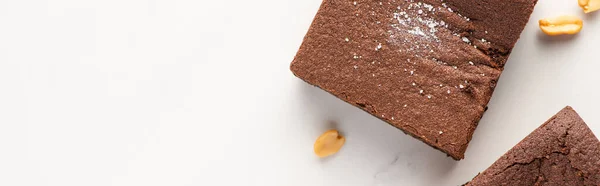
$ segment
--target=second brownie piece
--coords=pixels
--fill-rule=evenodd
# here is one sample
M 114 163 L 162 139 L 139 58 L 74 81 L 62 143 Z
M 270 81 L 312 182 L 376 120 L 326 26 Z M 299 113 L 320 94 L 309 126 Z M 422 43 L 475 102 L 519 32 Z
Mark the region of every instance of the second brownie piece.
M 463 158 L 468 144 L 490 98 L 510 53 L 533 10 L 536 0 L 422 0 L 324 0 L 291 66 L 293 73 L 301 79 L 326 91 L 351 104 L 360 108 L 453 157 L 458 160 Z
M 518 186 L 523 185 L 576 186 L 583 185 L 596 186 L 600 185 L 600 142 L 576 112 L 570 107 L 566 107 L 543 124 L 501 157 L 486 170 L 477 176 L 470 182 L 465 185 L 470 186 L 490 186 L 503 185 Z

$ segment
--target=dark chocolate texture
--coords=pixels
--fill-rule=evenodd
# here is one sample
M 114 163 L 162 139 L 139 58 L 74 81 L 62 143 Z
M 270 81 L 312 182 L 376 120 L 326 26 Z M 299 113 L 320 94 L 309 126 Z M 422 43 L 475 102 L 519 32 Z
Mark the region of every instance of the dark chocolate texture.
M 504 66 L 534 7 L 536 0 L 413 0 L 324 0 L 291 66 L 293 73 L 303 80 L 324 90 L 345 101 L 362 109 L 458 160 L 463 158 L 468 144 L 477 125 L 484 112 Z
M 566 107 L 530 134 L 500 158 L 486 170 L 478 175 L 470 182 L 465 185 L 471 186 L 504 185 L 519 186 L 523 185 L 566 186 L 585 185 L 596 186 L 600 185 L 600 142 L 576 112 L 570 107 Z

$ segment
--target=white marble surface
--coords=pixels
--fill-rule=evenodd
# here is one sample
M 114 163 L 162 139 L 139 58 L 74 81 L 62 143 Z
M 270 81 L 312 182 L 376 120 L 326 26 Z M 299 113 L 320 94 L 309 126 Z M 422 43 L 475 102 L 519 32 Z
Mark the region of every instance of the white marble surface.
M 320 0 L 209 1 L 205 0 L 117 0 L 91 1 L 69 0 L 0 0 L 0 127 L 0 185 L 121 186 L 204 185 L 309 186 L 422 185 L 460 185 L 487 167 L 507 150 L 564 106 L 571 105 L 578 111 L 596 133 L 600 133 L 600 117 L 597 112 L 600 99 L 598 95 L 600 31 L 600 19 L 598 14 L 583 15 L 575 0 L 544 0 L 539 2 L 508 63 L 486 113 L 475 133 L 464 160 L 457 162 L 375 118 L 295 78 L 289 70 L 289 65 L 320 4 Z M 578 36 L 549 38 L 540 34 L 536 24 L 539 18 L 570 13 L 584 18 L 584 29 Z M 336 156 L 319 160 L 312 152 L 312 145 L 318 135 L 329 128 L 337 128 L 347 136 L 347 143 Z

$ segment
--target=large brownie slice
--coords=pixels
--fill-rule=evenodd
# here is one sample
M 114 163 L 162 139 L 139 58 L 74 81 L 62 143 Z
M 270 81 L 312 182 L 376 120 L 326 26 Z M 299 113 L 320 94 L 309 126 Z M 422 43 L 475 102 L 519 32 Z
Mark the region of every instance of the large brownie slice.
M 291 66 L 293 73 L 301 79 L 326 91 L 351 104 L 360 108 L 453 157 L 458 160 L 463 158 L 468 144 L 490 98 L 509 55 L 526 24 L 537 0 L 421 0 L 324 0 Z
M 512 186 L 529 185 L 553 185 L 562 186 L 591 185 L 596 186 L 600 185 L 600 143 L 585 123 L 571 107 L 566 107 L 530 134 L 524 139 L 500 158 L 486 170 L 474 178 L 470 183 L 466 184 L 470 186 L 493 185 L 508 185 Z

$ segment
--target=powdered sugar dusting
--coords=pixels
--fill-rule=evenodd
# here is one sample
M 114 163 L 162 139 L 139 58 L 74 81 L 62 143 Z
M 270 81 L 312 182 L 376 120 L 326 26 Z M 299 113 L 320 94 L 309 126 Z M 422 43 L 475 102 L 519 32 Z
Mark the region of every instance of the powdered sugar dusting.
M 408 33 L 412 33 L 410 34 L 426 37 L 427 37 L 429 36 L 425 34 L 420 28 L 421 27 L 413 27 L 413 29 L 409 30 L 408 29 Z
M 434 6 L 426 3 L 418 2 L 417 3 L 411 2 L 406 5 L 397 7 L 397 12 L 393 13 L 394 22 L 391 24 L 392 30 L 389 31 L 391 39 L 395 39 L 395 33 L 405 31 L 413 35 L 418 36 L 424 39 L 431 39 L 437 42 L 440 42 L 437 35 L 438 27 L 448 27 L 445 22 L 433 19 L 431 15 L 435 14 L 436 10 Z
M 379 19 L 373 20 L 373 24 L 389 25 L 387 32 L 387 38 L 383 40 L 379 38 L 371 40 L 369 44 L 360 45 L 361 41 L 372 36 L 344 35 L 338 39 L 345 44 L 357 47 L 360 52 L 350 53 L 349 59 L 356 60 L 349 69 L 360 71 L 369 71 L 371 78 L 385 80 L 382 76 L 388 75 L 377 70 L 379 65 L 397 61 L 385 61 L 378 62 L 370 60 L 373 54 L 380 55 L 393 51 L 407 54 L 405 60 L 400 61 L 400 68 L 404 68 L 404 73 L 389 73 L 393 74 L 401 74 L 409 80 L 406 84 L 410 86 L 414 94 L 418 94 L 426 99 L 446 99 L 453 94 L 458 94 L 471 86 L 467 83 L 441 83 L 432 84 L 420 80 L 422 73 L 419 63 L 437 63 L 451 67 L 458 71 L 474 69 L 465 65 L 476 66 L 474 62 L 467 60 L 462 61 L 463 65 L 449 64 L 441 60 L 436 59 L 439 52 L 449 52 L 444 47 L 447 41 L 455 44 L 485 47 L 482 43 L 489 43 L 487 39 L 477 38 L 474 34 L 462 32 L 456 33 L 445 20 L 453 24 L 457 21 L 470 21 L 470 19 L 460 14 L 460 9 L 453 10 L 450 3 L 438 2 L 424 3 L 417 0 L 397 0 L 386 2 L 386 6 L 391 5 L 394 12 L 384 16 L 388 19 L 380 19 L 382 15 L 377 15 L 374 10 L 369 13 Z M 358 8 L 369 7 L 369 3 L 350 1 L 348 2 Z M 446 19 L 448 12 L 452 13 L 453 19 Z M 386 84 L 374 84 L 378 87 L 387 88 Z M 364 54 L 364 49 L 372 51 Z M 400 5 L 394 8 L 394 2 Z M 361 14 L 370 15 L 367 11 Z M 486 74 L 479 73 L 480 76 L 486 76 Z M 464 20 L 456 19 L 461 16 Z M 383 2 L 379 2 L 380 7 Z M 447 37 L 451 35 L 455 37 Z

